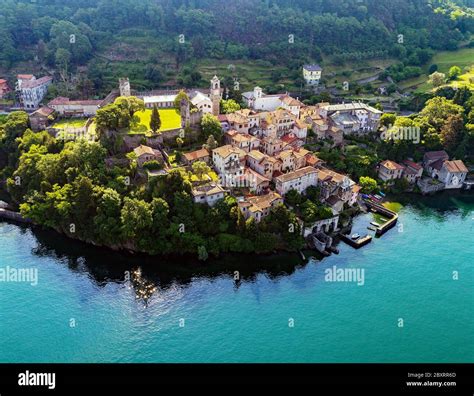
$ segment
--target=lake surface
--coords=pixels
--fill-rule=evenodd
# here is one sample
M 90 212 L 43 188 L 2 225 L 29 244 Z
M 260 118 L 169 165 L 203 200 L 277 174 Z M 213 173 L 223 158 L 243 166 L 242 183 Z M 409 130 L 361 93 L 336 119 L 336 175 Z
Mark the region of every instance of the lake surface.
M 474 362 L 474 195 L 450 193 L 430 198 L 413 197 L 411 202 L 402 202 L 399 225 L 358 252 L 343 243 L 339 244 L 340 254 L 303 264 L 298 255 L 281 255 L 277 257 L 232 256 L 207 264 L 183 263 L 178 260 L 126 256 L 68 240 L 55 233 L 0 222 L 0 268 L 26 268 L 38 271 L 38 285 L 23 282 L 0 282 L 0 362 Z M 339 269 L 364 269 L 364 284 L 359 287 L 356 282 L 327 282 L 324 271 L 335 267 Z M 372 215 L 368 214 L 356 218 L 353 231 L 365 235 Z M 126 280 L 126 271 L 135 271 L 131 281 Z M 234 271 L 239 271 L 240 281 L 234 281 Z

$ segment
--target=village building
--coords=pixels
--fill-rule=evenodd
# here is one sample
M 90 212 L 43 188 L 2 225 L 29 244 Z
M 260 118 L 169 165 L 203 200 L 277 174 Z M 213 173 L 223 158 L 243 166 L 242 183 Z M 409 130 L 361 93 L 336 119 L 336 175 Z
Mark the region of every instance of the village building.
M 270 95 L 264 94 L 262 88 L 256 86 L 253 91 L 249 92 L 245 92 L 242 94 L 242 98 L 246 106 L 251 109 L 261 111 L 273 111 L 282 106 L 281 96 L 282 98 L 283 94 L 276 94 Z
M 225 185 L 229 182 L 231 178 L 238 176 L 243 175 L 243 171 L 246 157 L 247 153 L 239 148 L 230 145 L 226 145 L 217 148 L 212 151 L 212 158 L 214 167 L 223 180 L 223 185 Z
M 96 115 L 97 111 L 102 104 L 103 100 L 71 100 L 65 97 L 57 97 L 48 103 L 48 107 L 52 108 L 60 115 L 66 117 L 91 117 Z
M 29 74 L 21 74 L 17 76 L 16 91 L 17 91 L 21 106 L 26 109 L 37 109 L 47 92 L 49 86 L 52 82 L 53 78 L 49 76 L 42 77 L 38 79 L 33 75 Z
M 139 167 L 143 167 L 143 165 L 147 162 L 155 160 L 162 163 L 163 161 L 163 157 L 160 151 L 144 145 L 141 145 L 134 149 L 134 153 L 136 154 L 137 158 L 137 163 Z
M 226 115 L 226 119 L 230 129 L 232 129 L 240 133 L 245 134 L 249 134 L 253 130 L 258 128 L 260 121 L 260 117 L 255 113 L 247 109 L 243 109 Z
M 223 132 L 228 132 L 231 128 L 230 123 L 227 117 L 227 114 L 220 114 L 217 118 L 221 125 Z
M 311 166 L 317 168 L 318 168 L 322 167 L 325 163 L 325 162 L 313 154 L 311 153 L 310 153 L 305 156 L 306 160 L 306 166 Z
M 322 67 L 317 64 L 307 64 L 303 66 L 303 77 L 307 85 L 312 86 L 318 86 L 320 82 L 322 75 Z
M 330 119 L 333 124 L 343 131 L 344 134 L 348 134 L 375 131 L 380 127 L 380 119 L 383 112 L 362 102 L 351 102 L 353 103 L 330 105 L 322 105 L 319 109 L 319 115 L 325 120 Z
M 190 99 L 191 105 L 203 114 L 208 113 L 218 116 L 220 112 L 220 101 L 222 98 L 222 90 L 220 86 L 220 79 L 215 75 L 210 82 L 210 89 L 192 88 L 184 90 Z M 155 106 L 158 108 L 173 108 L 175 100 L 180 91 L 181 90 L 151 90 L 153 91 L 133 92 L 135 96 L 143 100 L 145 104 L 145 107 L 150 109 Z M 121 89 L 121 96 L 130 96 L 132 93 L 128 79 L 122 79 L 121 86 L 129 84 L 126 90 Z
M 189 97 L 192 105 L 204 114 L 212 114 L 213 112 L 213 103 L 209 96 L 206 95 L 201 92 L 197 91 L 193 91 L 190 95 Z
M 379 165 L 378 176 L 382 181 L 386 182 L 390 182 L 397 179 L 401 178 L 404 170 L 403 166 L 393 161 L 389 160 L 385 160 Z
M 224 135 L 226 143 L 239 148 L 247 152 L 254 150 L 259 148 L 260 144 L 260 139 L 257 138 L 251 135 L 238 133 L 236 130 L 231 130 L 227 132 Z
M 193 164 L 194 162 L 201 161 L 207 163 L 205 164 L 209 164 L 210 160 L 210 154 L 208 150 L 203 148 L 198 150 L 186 153 L 183 154 L 182 158 L 185 165 L 189 166 Z
M 425 153 L 423 160 L 423 166 L 427 173 L 433 178 L 437 178 L 445 161 L 449 160 L 449 155 L 443 150 L 439 151 L 433 151 Z
M 248 183 L 250 192 L 256 195 L 260 195 L 267 194 L 270 190 L 270 185 L 271 179 L 263 176 L 248 167 L 246 167 L 244 171 L 244 178 Z M 243 183 L 242 185 L 246 186 Z
M 403 177 L 411 184 L 416 184 L 418 180 L 422 177 L 423 172 L 423 168 L 421 165 L 409 160 L 404 160 L 401 165 L 404 167 L 403 173 Z
M 446 189 L 457 189 L 461 188 L 468 174 L 468 170 L 463 161 L 459 160 L 455 160 L 451 161 L 445 161 L 442 166 L 441 171 L 440 169 L 438 180 L 444 183 Z
M 46 129 L 51 123 L 54 120 L 55 110 L 49 107 L 42 107 L 29 115 L 29 119 L 32 130 L 36 132 Z
M 301 109 L 305 106 L 302 102 L 288 95 L 284 95 L 280 98 L 281 102 L 281 106 L 280 107 L 288 111 L 294 115 L 295 116 L 299 118 Z
M 272 191 L 265 195 L 249 197 L 242 201 L 238 202 L 238 206 L 242 213 L 246 219 L 253 218 L 257 223 L 259 222 L 270 214 L 272 209 L 278 206 L 283 204 L 283 200 L 282 196 L 277 193 Z
M 289 149 L 290 149 L 290 146 L 288 145 L 280 139 L 276 138 L 269 137 L 265 137 L 265 138 L 261 140 L 260 149 L 263 152 L 269 156 L 274 156 L 284 150 Z
M 254 170 L 254 171 L 267 178 L 272 179 L 275 172 L 281 172 L 281 168 L 282 164 L 279 160 L 273 157 L 256 150 L 251 150 L 247 155 L 246 162 L 247 166 Z
M 11 90 L 6 79 L 0 79 L 0 99 L 3 99 Z
M 206 204 L 212 207 L 220 200 L 224 199 L 225 195 L 225 189 L 217 183 L 208 183 L 203 185 L 193 187 L 192 192 L 193 199 L 195 203 L 199 203 Z
M 308 187 L 312 186 L 316 186 L 318 182 L 318 172 L 315 168 L 311 167 L 305 167 L 295 171 L 280 175 L 274 179 L 276 190 L 279 194 L 283 196 L 291 190 L 295 190 L 301 194 L 305 192 Z
M 318 186 L 320 189 L 320 198 L 322 202 L 325 202 L 333 196 L 339 199 L 344 203 L 349 203 L 353 198 L 352 186 L 356 184 L 349 177 L 326 168 L 320 168 L 318 172 Z M 332 200 L 333 206 L 338 205 L 334 197 Z
M 349 201 L 349 206 L 353 207 L 354 206 L 357 204 L 358 200 L 362 187 L 358 185 L 354 182 L 354 183 L 351 187 L 351 197 Z

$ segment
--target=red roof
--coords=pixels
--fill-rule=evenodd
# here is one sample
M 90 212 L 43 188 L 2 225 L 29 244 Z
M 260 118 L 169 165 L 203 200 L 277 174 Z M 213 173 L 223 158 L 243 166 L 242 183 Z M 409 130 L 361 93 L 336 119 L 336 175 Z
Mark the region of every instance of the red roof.
M 409 160 L 405 160 L 404 159 L 403 164 L 418 171 L 422 169 L 422 166 L 419 164 Z
M 47 107 L 42 107 L 40 108 L 31 114 L 31 116 L 40 116 L 47 117 L 52 114 L 53 114 L 55 110 L 51 108 Z
M 286 136 L 281 137 L 281 140 L 286 143 L 291 144 L 298 140 L 298 137 L 294 136 L 296 135 L 291 136 L 291 134 L 284 135 Z
M 34 78 L 34 75 L 30 74 L 19 74 L 18 76 L 17 74 L 17 79 L 26 80 L 30 80 Z

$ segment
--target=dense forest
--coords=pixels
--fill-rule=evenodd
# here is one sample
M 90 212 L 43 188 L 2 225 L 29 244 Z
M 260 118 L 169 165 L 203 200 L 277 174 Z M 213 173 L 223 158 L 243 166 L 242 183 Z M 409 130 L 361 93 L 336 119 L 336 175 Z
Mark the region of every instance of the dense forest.
M 64 79 L 80 66 L 88 65 L 83 84 L 85 93 L 105 91 L 104 61 L 111 52 L 120 60 L 139 60 L 141 77 L 146 87 L 158 86 L 167 80 L 167 75 L 180 74 L 180 83 L 187 86 L 201 83 L 199 73 L 193 72 L 192 63 L 200 59 L 259 60 L 284 65 L 290 70 L 297 70 L 303 62 L 321 60 L 323 56 L 331 56 L 336 63 L 354 59 L 367 59 L 385 57 L 395 58 L 407 66 L 418 66 L 427 62 L 435 51 L 455 49 L 467 41 L 474 30 L 474 13 L 471 0 L 239 0 L 228 2 L 217 0 L 45 0 L 0 0 L 0 70 L 7 72 L 23 62 L 35 62 L 51 70 L 58 71 Z

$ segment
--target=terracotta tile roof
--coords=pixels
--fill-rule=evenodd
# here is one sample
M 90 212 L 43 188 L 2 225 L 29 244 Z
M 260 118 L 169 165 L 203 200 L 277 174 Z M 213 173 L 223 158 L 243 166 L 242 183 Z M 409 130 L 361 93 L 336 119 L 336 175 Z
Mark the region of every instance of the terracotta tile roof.
M 345 180 L 346 176 L 326 168 L 323 168 L 319 170 L 319 179 L 323 181 L 333 181 L 337 183 L 341 183 Z
M 17 79 L 22 80 L 30 80 L 35 77 L 33 76 L 35 75 L 30 74 L 18 74 L 17 77 Z
M 191 162 L 196 160 L 204 158 L 209 156 L 209 154 L 208 150 L 203 148 L 198 150 L 186 153 L 183 154 L 187 161 Z
M 409 160 L 404 160 L 402 163 L 402 164 L 415 170 L 418 171 L 422 169 L 422 166 L 419 164 Z
M 143 145 L 140 145 L 140 146 L 134 149 L 135 154 L 139 157 L 145 154 L 151 155 L 155 155 L 155 152 L 151 147 Z
M 244 157 L 247 153 L 244 151 L 236 147 L 234 147 L 230 145 L 226 145 L 217 148 L 213 150 L 213 153 L 215 153 L 221 157 L 226 158 L 232 154 L 238 154 L 239 157 Z
M 244 201 L 239 203 L 240 208 L 244 206 L 248 207 L 250 211 L 255 212 L 259 211 L 262 212 L 267 209 L 271 208 L 275 203 L 275 202 L 282 201 L 282 197 L 277 193 L 273 191 L 265 195 L 249 197 Z
M 451 173 L 466 173 L 469 171 L 463 162 L 464 161 L 458 160 L 455 160 L 451 161 L 445 161 L 444 163 L 444 167 Z
M 277 181 L 284 183 L 292 180 L 297 179 L 310 174 L 313 173 L 318 173 L 316 169 L 312 167 L 305 167 L 298 170 L 288 173 L 282 175 L 277 177 Z
M 47 117 L 52 114 L 53 114 L 55 110 L 51 108 L 47 107 L 42 107 L 40 108 L 31 114 L 32 117 L 36 116 L 40 116 Z
M 220 185 L 216 183 L 208 183 L 210 184 L 205 184 L 200 186 L 194 187 L 192 191 L 193 196 L 194 196 L 204 195 L 209 196 L 226 192 L 225 191 L 225 189 Z
M 404 168 L 404 167 L 393 161 L 389 160 L 386 160 L 381 163 L 381 166 L 387 168 L 385 169 L 394 170 L 403 170 Z

